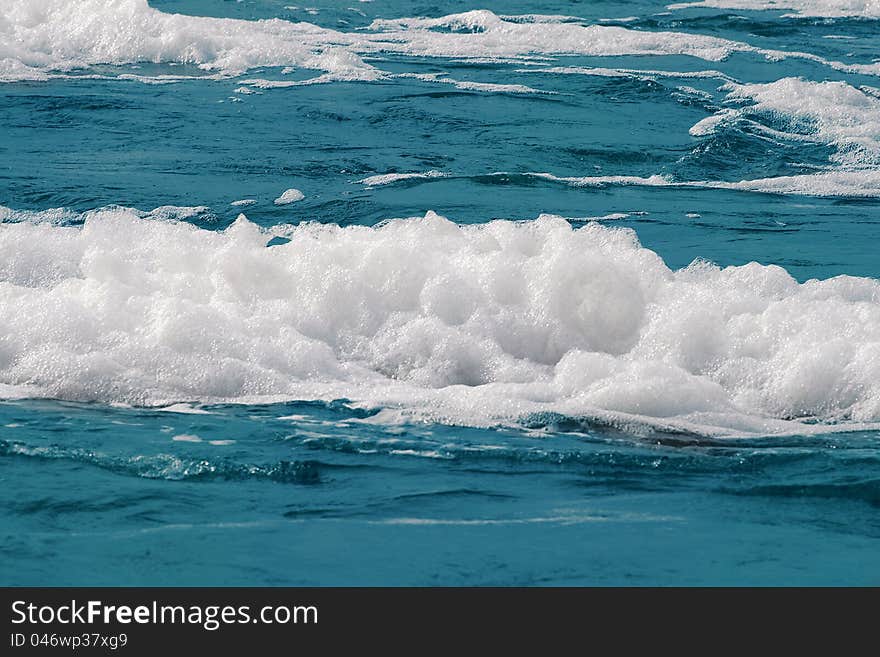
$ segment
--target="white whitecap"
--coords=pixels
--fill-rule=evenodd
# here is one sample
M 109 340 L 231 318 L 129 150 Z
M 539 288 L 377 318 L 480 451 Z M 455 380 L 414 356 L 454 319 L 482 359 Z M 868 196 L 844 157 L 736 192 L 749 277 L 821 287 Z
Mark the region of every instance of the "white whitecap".
M 0 394 L 137 405 L 166 405 L 165 410 L 192 412 L 193 406 L 166 406 L 174 401 L 223 402 L 350 399 L 355 406 L 394 410 L 403 421 L 423 419 L 486 426 L 545 412 L 597 419 L 628 427 L 645 425 L 726 435 L 816 432 L 864 427 L 880 421 L 880 281 L 844 276 L 799 283 L 780 267 L 756 264 L 722 268 L 698 261 L 684 270 L 670 270 L 658 255 L 640 245 L 633 231 L 591 223 L 576 229 L 563 218 L 544 214 L 532 222 L 500 221 L 461 227 L 433 213 L 373 227 L 308 223 L 289 228 L 290 242 L 265 249 L 273 234 L 241 217 L 224 231 L 205 230 L 184 222 L 145 221 L 133 210 L 111 208 L 89 212 L 80 225 L 21 222 L 0 224 L 0 334 Z
M 292 81 L 265 81 L 268 86 L 287 86 L 334 81 L 373 81 L 385 79 L 391 74 L 363 60 L 389 53 L 402 56 L 486 60 L 532 59 L 536 56 L 684 55 L 717 62 L 735 53 L 750 53 L 773 60 L 798 57 L 843 71 L 876 75 L 880 72 L 878 62 L 850 63 L 831 61 L 810 53 L 764 49 L 742 42 L 708 35 L 669 31 L 632 30 L 618 25 L 588 24 L 532 15 L 502 17 L 484 9 L 433 18 L 413 17 L 374 20 L 366 29 L 349 32 L 333 30 L 305 22 L 292 22 L 279 19 L 247 20 L 166 13 L 150 6 L 146 0 L 6 0 L 0 6 L 0 82 L 45 80 L 100 64 L 122 65 L 143 62 L 195 65 L 212 79 L 235 76 L 259 67 L 314 70 L 319 74 L 312 79 Z M 174 83 L 176 76 L 143 76 L 126 72 L 127 78 L 152 83 Z M 494 81 L 470 85 L 506 84 Z
M 426 172 L 394 173 L 378 174 L 355 181 L 368 187 L 388 185 L 396 182 L 409 180 L 441 178 L 449 175 L 445 173 L 435 170 L 431 170 Z
M 283 192 L 279 197 L 274 200 L 274 205 L 285 205 L 300 201 L 304 198 L 304 194 L 299 189 L 291 188 Z
M 191 434 L 180 434 L 172 437 L 172 441 L 178 442 L 199 443 L 203 442 L 203 439 L 197 435 Z

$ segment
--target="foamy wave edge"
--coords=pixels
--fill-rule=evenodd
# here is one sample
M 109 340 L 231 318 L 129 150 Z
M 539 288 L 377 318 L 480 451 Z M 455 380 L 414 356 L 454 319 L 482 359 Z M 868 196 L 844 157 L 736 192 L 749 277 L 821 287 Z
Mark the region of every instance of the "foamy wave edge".
M 96 65 L 124 65 L 143 62 L 197 65 L 212 79 L 236 76 L 258 67 L 318 70 L 319 76 L 307 81 L 258 81 L 266 86 L 287 86 L 336 81 L 372 81 L 394 77 L 363 58 L 387 54 L 458 59 L 524 60 L 534 56 L 578 55 L 599 56 L 638 55 L 686 55 L 709 61 L 720 61 L 737 52 L 752 53 L 772 60 L 798 58 L 813 61 L 840 71 L 878 76 L 880 64 L 831 62 L 810 53 L 760 49 L 750 44 L 707 35 L 678 32 L 631 30 L 620 26 L 574 23 L 565 17 L 499 16 L 487 10 L 477 10 L 435 18 L 377 19 L 364 31 L 342 32 L 307 23 L 272 19 L 255 21 L 165 13 L 149 6 L 146 0 L 6 0 L 0 8 L 0 82 L 41 81 Z M 434 81 L 472 89 L 521 93 L 542 93 L 524 86 L 450 80 L 438 76 Z M 168 83 L 188 78 L 175 75 L 143 76 L 126 71 L 119 77 L 151 83 Z
M 183 401 L 261 403 L 285 400 L 349 400 L 356 405 L 387 409 L 386 421 L 435 421 L 480 426 L 510 423 L 542 413 L 724 436 L 822 432 L 871 428 L 880 423 L 880 280 L 844 276 L 798 283 L 782 267 L 756 264 L 722 268 L 700 261 L 683 270 L 671 271 L 657 254 L 641 246 L 632 230 L 591 224 L 575 230 L 564 218 L 544 214 L 532 222 L 497 221 L 462 227 L 433 213 L 370 228 L 312 224 L 261 229 L 242 216 L 225 231 L 211 231 L 155 214 L 109 207 L 84 214 L 76 225 L 61 225 L 17 212 L 17 223 L 0 223 L 0 397 L 37 397 L 154 406 Z

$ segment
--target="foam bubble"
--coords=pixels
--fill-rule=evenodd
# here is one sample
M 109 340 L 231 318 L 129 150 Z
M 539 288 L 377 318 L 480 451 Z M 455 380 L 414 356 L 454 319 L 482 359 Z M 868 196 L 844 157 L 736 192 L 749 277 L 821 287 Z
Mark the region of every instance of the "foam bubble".
M 285 205 L 300 201 L 305 198 L 303 193 L 299 190 L 294 188 L 290 188 L 283 192 L 279 197 L 274 200 L 274 205 Z
M 23 222 L 0 225 L 0 393 L 142 405 L 191 402 L 350 398 L 357 405 L 395 409 L 405 418 L 419 417 L 470 424 L 510 422 L 529 414 L 549 412 L 621 422 L 638 422 L 729 435 L 852 428 L 880 420 L 880 281 L 844 276 L 798 284 L 783 268 L 756 264 L 723 268 L 699 262 L 684 270 L 671 271 L 655 253 L 642 247 L 631 230 L 589 224 L 576 230 L 563 218 L 545 215 L 531 222 L 498 221 L 461 227 L 433 213 L 374 227 L 307 224 L 262 230 L 242 216 L 225 231 L 213 232 L 183 222 L 147 220 L 130 209 L 111 208 L 89 212 L 80 226 Z M 280 230 L 291 241 L 266 249 L 266 245 Z

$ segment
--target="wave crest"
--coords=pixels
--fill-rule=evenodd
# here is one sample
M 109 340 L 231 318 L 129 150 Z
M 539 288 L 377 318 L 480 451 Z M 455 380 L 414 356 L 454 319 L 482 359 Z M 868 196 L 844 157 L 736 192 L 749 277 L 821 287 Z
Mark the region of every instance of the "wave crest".
M 797 283 L 783 268 L 756 264 L 723 268 L 701 262 L 672 272 L 655 253 L 642 247 L 631 230 L 591 224 L 575 230 L 564 218 L 545 215 L 532 222 L 494 221 L 480 226 L 459 226 L 433 213 L 370 228 L 312 224 L 261 229 L 242 216 L 225 231 L 216 232 L 119 208 L 88 212 L 80 227 L 38 222 L 0 223 L 0 386 L 5 394 L 149 405 L 184 400 L 348 399 L 467 424 L 502 422 L 532 413 L 557 412 L 571 417 L 621 415 L 672 425 L 711 427 L 718 433 L 793 431 L 789 421 L 877 422 L 880 412 L 880 281 L 846 276 Z M 285 236 L 290 242 L 268 246 L 274 236 Z
M 377 19 L 364 31 L 342 32 L 306 23 L 272 19 L 256 21 L 165 13 L 149 6 L 146 0 L 5 0 L 0 7 L 0 82 L 46 79 L 61 72 L 103 64 L 120 65 L 141 62 L 190 64 L 222 77 L 239 74 L 260 66 L 310 69 L 323 72 L 311 82 L 385 79 L 390 74 L 364 61 L 362 56 L 386 53 L 423 57 L 505 60 L 564 55 L 610 56 L 633 55 L 686 55 L 710 61 L 720 61 L 737 52 L 750 53 L 773 60 L 801 57 L 841 71 L 877 75 L 879 65 L 833 62 L 809 53 L 769 50 L 715 36 L 681 32 L 633 30 L 613 25 L 585 25 L 562 16 L 499 16 L 485 9 L 434 18 Z M 142 76 L 129 74 L 125 77 L 146 82 L 170 82 L 187 76 Z M 296 80 L 286 85 L 303 84 Z

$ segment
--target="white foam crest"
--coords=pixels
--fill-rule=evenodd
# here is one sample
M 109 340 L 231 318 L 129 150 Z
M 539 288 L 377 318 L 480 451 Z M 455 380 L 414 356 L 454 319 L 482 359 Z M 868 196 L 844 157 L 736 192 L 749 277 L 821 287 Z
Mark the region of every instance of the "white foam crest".
M 534 94 L 555 94 L 555 92 L 536 89 L 525 85 L 517 84 L 485 83 L 487 82 L 464 81 L 446 77 L 446 74 L 438 73 L 416 74 L 418 73 L 405 73 L 393 75 L 392 77 L 417 79 L 427 82 L 453 85 L 456 89 L 497 93 Z
M 869 18 L 880 18 L 880 0 L 702 0 L 695 2 L 680 3 L 668 5 L 667 8 L 673 10 L 702 7 L 741 10 L 793 10 L 796 14 L 786 14 L 786 16 L 821 17 L 829 18 L 846 17 Z
M 642 211 L 634 211 L 632 212 L 615 212 L 592 217 L 589 219 L 596 221 L 609 221 L 622 220 L 634 216 L 643 216 L 649 213 Z
M 45 223 L 59 225 L 66 225 L 83 222 L 94 211 L 79 212 L 66 208 L 52 208 L 44 210 L 17 210 L 4 206 L 0 206 L 0 223 L 12 223 L 25 222 L 34 224 Z M 149 211 L 142 211 L 132 208 L 112 206 L 113 208 L 132 214 L 140 218 L 160 220 L 183 220 L 210 213 L 210 209 L 206 206 L 186 206 L 164 205 Z
M 835 162 L 845 167 L 871 167 L 880 165 L 880 99 L 842 81 L 815 82 L 797 78 L 785 78 L 768 84 L 727 84 L 727 102 L 748 102 L 748 106 L 737 109 L 727 108 L 693 126 L 690 131 L 692 135 L 704 135 L 713 132 L 720 126 L 740 118 L 766 114 L 800 121 L 790 121 L 783 134 L 788 133 L 793 137 L 830 145 L 836 147 Z
M 710 61 L 720 61 L 736 52 L 754 53 L 770 59 L 803 58 L 844 71 L 875 75 L 880 73 L 879 63 L 851 64 L 827 61 L 813 54 L 760 49 L 745 43 L 707 35 L 664 31 L 644 31 L 609 25 L 585 25 L 552 17 L 502 17 L 483 9 L 436 18 L 377 19 L 365 30 L 343 33 L 304 22 L 295 23 L 278 19 L 256 21 L 171 14 L 150 7 L 145 0 L 5 0 L 0 6 L 0 81 L 41 80 L 97 64 L 128 64 L 143 62 L 192 64 L 212 73 L 211 78 L 235 75 L 262 66 L 311 69 L 322 73 L 308 80 L 253 80 L 251 85 L 267 87 L 292 86 L 333 81 L 367 81 L 385 79 L 389 74 L 364 61 L 362 56 L 389 53 L 409 56 L 502 61 L 564 55 L 616 56 L 623 55 L 687 55 Z M 126 78 L 153 83 L 175 82 L 188 76 L 142 76 L 126 73 Z
M 27 211 L 17 210 L 4 206 L 0 206 L 0 223 L 14 223 L 24 221 L 35 223 L 44 223 L 63 224 L 71 222 L 81 218 L 81 214 L 64 208 L 54 208 L 38 211 Z
M 392 173 L 380 174 L 367 177 L 356 182 L 364 185 L 368 187 L 381 186 L 392 184 L 401 181 L 419 179 L 430 179 L 446 177 L 449 174 L 436 170 L 430 170 L 426 172 L 396 173 Z
M 376 19 L 369 28 L 381 32 L 377 35 L 368 35 L 359 48 L 364 52 L 371 45 L 378 50 L 423 56 L 485 59 L 489 57 L 505 60 L 533 55 L 576 55 L 599 56 L 644 55 L 686 55 L 709 61 L 720 61 L 737 52 L 753 53 L 771 60 L 794 58 L 809 60 L 841 71 L 871 75 L 880 75 L 880 63 L 851 64 L 827 60 L 811 53 L 758 48 L 747 43 L 712 36 L 681 32 L 633 30 L 618 26 L 604 25 L 582 25 L 574 23 L 531 23 L 506 20 L 488 10 L 476 10 L 437 18 Z
M 0 224 L 0 392 L 127 404 L 348 398 L 362 405 L 395 408 L 410 416 L 470 424 L 510 423 L 528 413 L 550 412 L 730 435 L 830 430 L 880 422 L 880 281 L 844 276 L 799 284 L 780 267 L 754 264 L 723 269 L 703 263 L 672 272 L 654 252 L 641 247 L 632 231 L 591 224 L 576 230 L 562 218 L 545 215 L 531 222 L 494 221 L 480 226 L 459 226 L 435 214 L 368 227 L 307 224 L 288 228 L 290 242 L 266 248 L 273 234 L 241 217 L 225 231 L 213 232 L 182 222 L 146 220 L 131 210 L 111 208 L 88 213 L 81 227 L 25 222 Z M 815 427 L 792 418 L 819 420 Z
M 666 176 L 657 174 L 648 176 L 614 175 L 586 176 L 559 176 L 546 172 L 528 172 L 523 175 L 555 182 L 562 182 L 577 187 L 602 187 L 612 185 L 629 186 L 633 185 L 640 186 L 658 186 L 662 187 L 679 185 Z M 502 173 L 494 175 L 506 175 Z
M 711 61 L 722 60 L 735 51 L 744 49 L 754 51 L 753 47 L 717 37 L 685 33 L 636 31 L 614 26 L 551 22 L 522 22 L 505 19 L 487 10 L 476 10 L 437 18 L 378 19 L 369 26 L 371 30 L 380 31 L 387 41 L 381 48 L 423 56 L 466 57 L 495 57 L 508 58 L 533 54 L 572 54 L 602 56 L 627 55 L 689 55 Z M 370 37 L 377 43 L 382 34 Z
M 727 107 L 695 124 L 689 131 L 693 136 L 708 136 L 731 122 L 769 117 L 782 120 L 786 125 L 778 129 L 769 129 L 774 137 L 828 145 L 835 149 L 827 170 L 816 173 L 742 181 L 735 183 L 701 183 L 706 186 L 723 187 L 755 191 L 831 196 L 880 196 L 880 100 L 867 88 L 856 88 L 843 82 L 817 82 L 794 78 L 786 78 L 767 84 L 727 84 L 727 103 L 749 103 L 742 107 Z
M 274 201 L 274 205 L 288 205 L 302 200 L 306 197 L 300 189 L 291 188 L 286 190 L 278 197 Z
M 519 15 L 499 15 L 499 18 L 506 21 L 524 23 L 560 23 L 581 22 L 585 19 L 579 17 L 566 15 L 529 14 L 521 14 Z
M 186 403 L 176 403 L 158 409 L 159 411 L 172 413 L 202 415 L 209 415 L 211 412 Z
M 793 194 L 811 196 L 840 197 L 856 197 L 873 198 L 880 197 L 880 169 L 841 171 L 830 171 L 812 174 L 805 174 L 748 180 L 733 182 L 702 183 L 701 186 L 781 194 Z
M 4 0 L 0 7 L 0 80 L 38 79 L 48 72 L 66 71 L 96 64 L 123 64 L 146 61 L 160 63 L 176 62 L 196 65 L 204 69 L 234 74 L 259 66 L 292 66 L 325 71 L 339 79 L 375 79 L 382 74 L 350 51 L 334 44 L 335 32 L 307 23 L 293 23 L 277 19 L 254 21 L 215 18 L 166 13 L 150 7 L 146 0 Z
M 643 69 L 592 67 L 555 66 L 551 67 L 535 67 L 516 70 L 521 73 L 545 73 L 569 75 L 580 75 L 600 77 L 630 77 L 641 79 L 674 78 L 683 79 L 720 79 L 729 82 L 737 82 L 733 78 L 717 70 L 683 71 L 670 71 Z
M 873 169 L 847 171 L 835 170 L 812 174 L 803 174 L 736 181 L 675 181 L 665 175 L 655 174 L 647 177 L 633 176 L 559 176 L 548 173 L 528 172 L 522 175 L 565 184 L 576 187 L 635 186 L 722 189 L 766 193 L 829 197 L 852 197 L 869 198 L 880 197 L 880 170 Z M 506 173 L 490 175 L 511 175 Z

